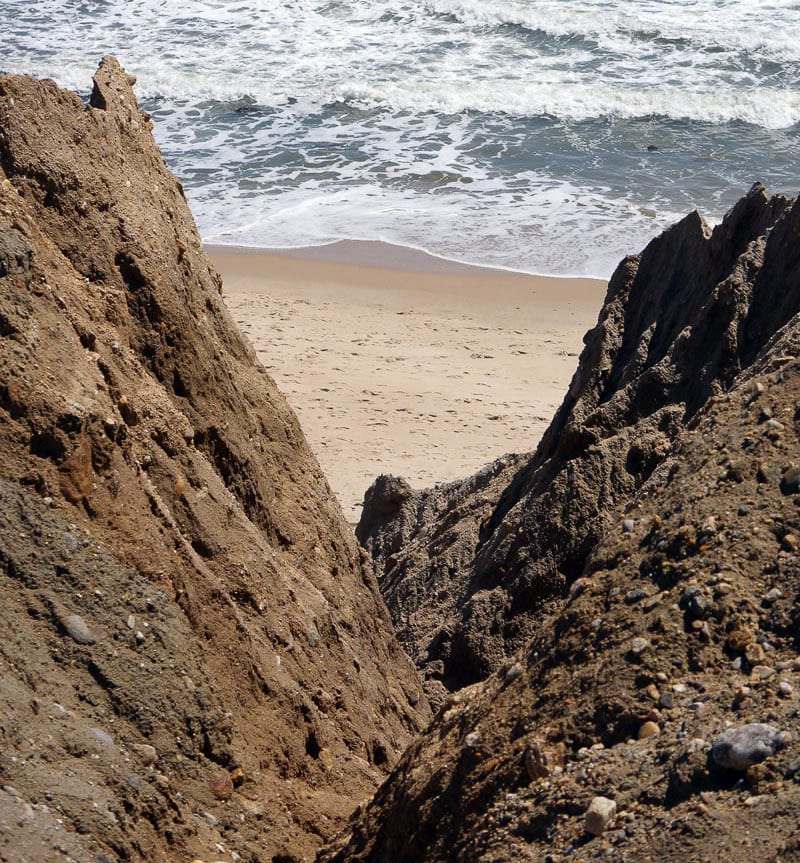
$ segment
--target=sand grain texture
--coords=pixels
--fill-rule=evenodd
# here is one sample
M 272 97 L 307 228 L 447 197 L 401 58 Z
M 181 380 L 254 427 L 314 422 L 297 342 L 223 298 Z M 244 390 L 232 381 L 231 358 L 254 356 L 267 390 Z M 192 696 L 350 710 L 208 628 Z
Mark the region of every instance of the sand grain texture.
M 562 397 L 580 350 L 582 336 L 594 321 L 605 287 L 596 280 L 547 278 L 462 266 L 384 244 L 340 244 L 328 254 L 366 260 L 363 264 L 321 259 L 326 248 L 315 250 L 316 257 L 213 247 L 209 253 L 225 279 L 224 301 L 295 410 L 348 519 L 356 523 L 365 491 L 379 473 L 398 474 L 417 488 L 468 476 L 483 464 L 506 453 L 528 451 L 535 446 Z

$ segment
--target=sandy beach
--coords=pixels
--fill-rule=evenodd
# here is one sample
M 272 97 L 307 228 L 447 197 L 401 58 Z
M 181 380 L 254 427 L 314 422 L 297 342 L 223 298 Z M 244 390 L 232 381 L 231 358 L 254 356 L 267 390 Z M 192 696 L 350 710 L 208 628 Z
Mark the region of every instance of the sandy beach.
M 351 523 L 358 520 L 364 492 L 378 473 L 400 474 L 417 488 L 466 476 L 503 453 L 533 450 L 561 400 L 575 368 L 583 334 L 595 322 L 606 287 L 598 280 L 542 277 L 459 265 L 411 250 L 384 244 L 347 242 L 314 249 L 280 252 L 209 246 L 209 255 L 224 277 L 224 301 L 299 416 L 302 427 Z

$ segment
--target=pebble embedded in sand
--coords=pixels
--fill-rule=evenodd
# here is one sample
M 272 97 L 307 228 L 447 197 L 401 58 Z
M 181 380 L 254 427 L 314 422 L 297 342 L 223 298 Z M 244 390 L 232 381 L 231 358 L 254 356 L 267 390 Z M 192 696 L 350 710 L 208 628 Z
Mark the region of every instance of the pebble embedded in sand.
M 640 740 L 659 735 L 660 733 L 660 729 L 657 723 L 653 721 L 645 721 L 640 727 L 637 735 Z
M 608 798 L 601 796 L 596 796 L 591 802 L 585 814 L 585 828 L 587 832 L 595 836 L 601 835 L 613 822 L 616 817 L 617 811 L 617 806 L 616 802 Z
M 148 766 L 155 763 L 158 759 L 157 750 L 152 745 L 146 744 L 132 744 L 130 748 L 134 752 L 136 753 L 144 765 Z
M 793 466 L 786 469 L 782 475 L 782 486 L 786 489 L 795 492 L 800 488 L 800 467 L 795 467 Z
M 214 796 L 220 800 L 226 800 L 230 798 L 234 790 L 233 782 L 229 773 L 225 771 L 214 778 L 210 784 L 210 788 Z
M 649 648 L 650 644 L 648 640 L 642 637 L 635 637 L 630 643 L 629 652 L 635 657 L 639 657 Z
M 95 643 L 96 638 L 83 619 L 80 615 L 75 614 L 64 617 L 61 621 L 63 627 L 67 633 L 76 643 L 86 645 Z

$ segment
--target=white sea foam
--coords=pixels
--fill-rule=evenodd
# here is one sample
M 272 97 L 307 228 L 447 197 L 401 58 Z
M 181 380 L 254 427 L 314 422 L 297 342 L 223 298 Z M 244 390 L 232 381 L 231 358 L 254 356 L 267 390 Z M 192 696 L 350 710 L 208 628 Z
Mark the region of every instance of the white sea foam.
M 140 95 L 179 99 L 253 100 L 266 107 L 294 100 L 316 104 L 339 99 L 417 110 L 507 112 L 525 116 L 548 115 L 578 120 L 599 116 L 631 117 L 657 115 L 718 123 L 738 120 L 771 128 L 785 128 L 800 121 L 800 17 L 795 3 L 700 0 L 690 4 L 638 0 L 565 2 L 561 0 L 431 0 L 394 6 L 379 0 L 357 0 L 351 4 L 242 1 L 238 4 L 144 0 L 104 4 L 88 14 L 82 4 L 60 0 L 39 2 L 39 20 L 26 16 L 31 4 L 11 0 L 10 8 L 17 11 L 20 37 L 5 50 L 7 67 L 57 75 L 67 86 L 83 86 L 100 52 L 121 51 L 128 66 L 140 73 Z M 538 44 L 502 27 L 513 23 L 557 38 Z M 59 27 L 45 28 L 47 18 L 59 21 Z M 765 60 L 782 68 L 762 70 Z M 572 44 L 578 36 L 588 44 Z
M 200 197 L 195 208 L 202 214 L 198 224 L 205 240 L 213 243 L 281 248 L 323 244 L 340 239 L 380 240 L 426 250 L 449 259 L 535 273 L 551 273 L 608 277 L 625 252 L 639 248 L 678 217 L 678 213 L 664 212 L 649 217 L 631 202 L 616 200 L 568 184 L 538 183 L 532 177 L 523 193 L 498 193 L 487 184 L 474 191 L 456 193 L 455 198 L 387 190 L 377 185 L 350 186 L 331 193 L 319 188 L 301 188 L 282 194 L 279 203 L 258 198 Z M 486 206 L 486 194 L 491 196 L 491 206 Z
M 598 117 L 627 118 L 658 116 L 720 124 L 739 121 L 772 129 L 788 128 L 800 122 L 800 90 L 767 91 L 756 87 L 721 92 L 697 90 L 688 92 L 677 85 L 655 86 L 650 88 L 563 81 L 546 77 L 535 81 L 496 80 L 489 83 L 464 81 L 460 79 L 418 81 L 411 87 L 405 84 L 384 84 L 376 86 L 367 82 L 349 82 L 336 93 L 339 100 L 368 108 L 382 106 L 398 109 L 455 114 L 467 111 L 507 113 L 523 117 L 547 116 L 580 121 Z
M 171 167 L 183 177 L 202 231 L 209 240 L 278 246 L 313 244 L 342 238 L 390 240 L 468 261 L 535 271 L 608 275 L 616 261 L 694 205 L 715 218 L 756 178 L 792 194 L 800 185 L 796 156 L 800 142 L 800 14 L 796 0 L 381 0 L 113 0 L 91 4 L 81 0 L 3 0 L 0 34 L 0 68 L 50 77 L 85 94 L 100 55 L 114 52 L 138 78 L 137 93 L 155 117 L 155 133 Z

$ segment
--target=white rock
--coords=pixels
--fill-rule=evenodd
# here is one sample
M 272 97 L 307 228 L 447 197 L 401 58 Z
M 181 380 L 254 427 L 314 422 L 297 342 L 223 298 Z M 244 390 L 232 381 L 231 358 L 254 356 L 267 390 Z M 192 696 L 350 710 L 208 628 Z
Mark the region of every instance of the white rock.
M 612 825 L 616 817 L 617 811 L 617 806 L 615 801 L 605 797 L 597 796 L 591 802 L 586 812 L 585 819 L 585 828 L 587 832 L 595 836 L 599 836 Z
M 791 742 L 791 735 L 772 726 L 760 723 L 755 723 L 729 729 L 714 740 L 711 752 L 714 762 L 720 767 L 733 770 L 743 771 L 753 764 L 760 762 L 773 755 Z

